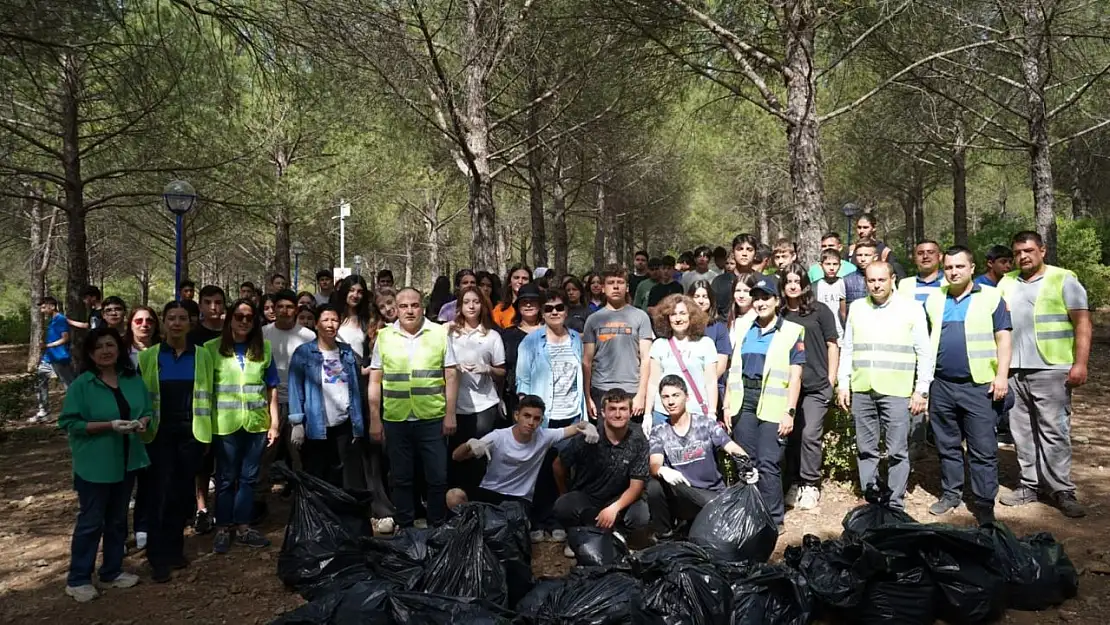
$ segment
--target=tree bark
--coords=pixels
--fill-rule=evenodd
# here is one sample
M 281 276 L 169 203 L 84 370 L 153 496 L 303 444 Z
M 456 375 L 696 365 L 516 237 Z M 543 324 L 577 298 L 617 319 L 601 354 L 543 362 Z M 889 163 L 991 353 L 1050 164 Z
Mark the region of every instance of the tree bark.
M 603 189 L 599 186 L 597 197 L 599 202 L 595 209 L 595 234 L 593 254 L 593 272 L 599 272 L 604 262 L 605 250 L 605 232 L 603 208 L 604 193 Z
M 1079 142 L 1073 141 L 1067 148 L 1068 159 L 1071 176 L 1070 194 L 1072 218 L 1077 220 L 1091 216 L 1091 195 L 1087 189 L 1087 181 L 1090 174 L 1090 169 L 1081 151 Z
M 757 231 L 759 240 L 764 242 L 769 241 L 771 235 L 770 212 L 770 195 L 766 188 L 760 185 L 757 190 Z
M 26 200 L 30 229 L 30 277 L 30 308 L 29 313 L 30 331 L 27 370 L 32 372 L 36 369 L 42 353 L 41 344 L 44 331 L 43 319 L 39 309 L 39 303 L 46 294 L 46 277 L 51 260 L 53 233 L 57 209 L 51 208 L 49 219 L 43 216 L 44 203 L 40 200 L 42 191 L 37 185 L 27 185 L 30 194 L 36 198 Z
M 273 262 L 273 272 L 287 277 L 291 275 L 290 254 L 291 234 L 291 221 L 288 217 L 288 209 L 283 205 L 279 211 L 275 225 L 275 250 Z M 292 288 L 292 281 L 288 285 Z
M 925 240 L 926 236 L 925 229 L 924 205 L 925 201 L 923 175 L 920 167 L 915 167 L 912 194 L 914 209 L 914 247 L 918 241 Z
M 530 214 L 532 230 L 532 260 L 535 267 L 547 267 L 549 262 L 546 237 L 544 203 L 544 188 L 542 179 L 543 155 L 539 146 L 540 106 L 536 105 L 529 110 L 527 118 L 527 134 L 526 149 L 529 150 L 527 161 L 527 172 L 529 191 Z M 529 98 L 534 101 L 541 96 L 533 67 L 529 74 Z
M 1050 157 L 1048 125 L 1045 98 L 1045 89 L 1049 74 L 1048 55 L 1049 34 L 1047 30 L 1046 14 L 1054 11 L 1055 2 L 1051 0 L 1022 0 L 1024 39 L 1022 46 L 1022 71 L 1026 97 L 1031 181 L 1033 192 L 1036 229 L 1043 239 L 1046 249 L 1045 263 L 1054 264 L 1057 260 L 1057 230 L 1056 226 L 1052 167 Z
M 903 210 L 905 225 L 903 237 L 903 245 L 909 258 L 913 258 L 915 223 L 916 216 L 915 203 L 911 192 L 901 193 L 900 202 Z
M 490 135 L 487 105 L 488 97 L 486 69 L 487 56 L 492 54 L 491 41 L 496 34 L 488 23 L 488 8 L 483 0 L 472 0 L 467 3 L 464 48 L 465 70 L 463 123 L 465 127 L 465 139 L 470 157 L 467 164 L 468 183 L 468 210 L 472 228 L 471 262 L 474 270 L 494 268 L 500 266 L 497 241 L 497 227 L 490 159 Z
M 967 179 L 966 148 L 959 146 L 953 150 L 951 159 L 953 182 L 953 229 L 954 237 L 956 245 L 969 246 L 967 199 Z
M 794 216 L 799 229 L 798 253 L 801 258 L 812 259 L 819 257 L 821 235 L 828 229 L 824 211 L 825 203 L 819 135 L 819 122 L 816 103 L 817 98 L 816 71 L 813 65 L 814 57 L 815 25 L 818 19 L 816 4 L 808 0 L 788 0 L 783 3 L 785 46 L 785 84 L 787 93 L 786 114 L 788 120 L 786 127 Z
M 564 276 L 568 274 L 569 237 L 567 227 L 567 214 L 565 188 L 563 182 L 563 171 L 561 158 L 557 154 L 554 165 L 553 186 L 552 194 L 553 204 L 554 257 L 554 268 L 557 276 Z
M 84 313 L 84 306 L 79 296 L 81 289 L 87 285 L 89 280 L 89 261 L 87 241 L 86 214 L 83 199 L 84 184 L 81 168 L 79 101 L 81 90 L 80 62 L 73 53 L 66 53 L 62 60 L 63 70 L 59 96 L 61 117 L 62 161 L 64 180 L 63 186 L 65 211 L 67 215 L 67 254 L 66 313 L 81 318 Z

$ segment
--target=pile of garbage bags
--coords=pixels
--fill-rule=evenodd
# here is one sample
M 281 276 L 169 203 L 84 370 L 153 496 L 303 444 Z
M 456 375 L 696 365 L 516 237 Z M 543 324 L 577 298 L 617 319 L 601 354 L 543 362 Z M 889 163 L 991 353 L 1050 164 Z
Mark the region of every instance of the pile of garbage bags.
M 343 491 L 305 474 L 285 472 L 296 496 L 278 563 L 278 577 L 309 602 L 279 617 L 272 625 L 438 624 L 589 625 L 799 625 L 815 621 L 854 623 L 933 623 L 938 617 L 950 623 L 984 623 L 997 619 L 1005 609 L 1042 610 L 1076 595 L 1078 574 L 1060 545 L 1047 533 L 1018 539 L 1001 523 L 970 529 L 937 524 L 920 524 L 888 506 L 883 497 L 869 494 L 868 503 L 845 516 L 843 535 L 829 541 L 806 535 L 802 545 L 788 548 L 783 562 L 767 563 L 778 536 L 755 486 L 734 485 L 706 507 L 691 527 L 691 542 L 668 541 L 640 551 L 630 551 L 621 537 L 597 528 L 570 528 L 567 538 L 579 565 L 566 577 L 536 580 L 532 574 L 527 515 L 522 505 L 469 503 L 460 506 L 443 526 L 424 530 L 406 529 L 389 538 L 374 538 L 366 524 L 370 501 L 361 494 Z

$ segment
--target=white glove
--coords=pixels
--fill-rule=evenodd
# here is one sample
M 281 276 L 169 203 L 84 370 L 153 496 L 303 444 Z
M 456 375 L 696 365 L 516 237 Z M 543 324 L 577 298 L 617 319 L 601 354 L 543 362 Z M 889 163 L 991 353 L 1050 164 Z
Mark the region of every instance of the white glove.
M 299 449 L 301 448 L 306 438 L 305 427 L 303 423 L 294 425 L 293 424 L 290 435 L 290 443 L 294 448 Z
M 492 458 L 490 452 L 491 446 L 487 442 L 477 439 L 471 438 L 466 443 L 475 458 L 484 456 L 488 461 Z
M 596 444 L 599 440 L 600 436 L 596 426 L 585 420 L 577 422 L 576 427 L 579 432 L 583 434 L 586 443 L 591 444 Z
M 129 420 L 118 419 L 111 421 L 111 426 L 113 431 L 123 434 L 130 434 L 134 430 L 137 423 Z
M 681 485 L 690 486 L 690 482 L 688 480 L 681 472 L 669 467 L 661 467 L 659 471 L 659 477 L 669 484 L 673 486 Z
M 748 474 L 740 477 L 746 484 L 750 485 L 754 485 L 759 481 L 759 477 L 758 470 L 753 467 Z
M 465 368 L 466 371 L 475 375 L 484 375 L 489 373 L 491 369 L 491 366 L 482 362 L 477 362 L 473 363 L 468 363 Z

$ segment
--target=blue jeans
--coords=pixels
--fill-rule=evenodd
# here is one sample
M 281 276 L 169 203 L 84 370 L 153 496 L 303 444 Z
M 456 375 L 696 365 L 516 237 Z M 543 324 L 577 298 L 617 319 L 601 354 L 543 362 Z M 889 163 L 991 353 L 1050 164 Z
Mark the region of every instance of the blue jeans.
M 91 584 L 98 548 L 103 537 L 103 561 L 99 573 L 100 582 L 109 582 L 116 579 L 121 573 L 126 544 L 128 507 L 134 475 L 127 472 L 123 481 L 112 483 L 93 483 L 74 475 L 74 488 L 78 495 L 79 511 L 71 542 L 71 561 L 66 585 L 73 587 Z
M 734 419 L 732 431 L 734 441 L 744 449 L 752 459 L 753 465 L 758 471 L 757 487 L 775 523 L 780 525 L 784 522 L 785 506 L 782 479 L 781 463 L 784 453 L 784 446 L 780 441 L 778 433 L 779 423 L 760 420 L 753 412 L 743 411 Z
M 414 522 L 416 494 L 414 490 L 415 464 L 419 456 L 427 489 L 427 520 L 430 525 L 437 525 L 443 521 L 446 515 L 447 465 L 447 444 L 442 432 L 443 419 L 396 422 L 384 421 L 385 445 L 390 463 L 390 480 L 394 504 L 396 509 L 396 521 L 399 527 L 411 527 Z
M 266 444 L 266 433 L 251 433 L 241 429 L 232 434 L 213 437 L 213 446 L 215 450 L 217 479 L 216 498 L 216 526 L 249 525 L 253 514 L 253 489 L 258 477 L 261 458 Z

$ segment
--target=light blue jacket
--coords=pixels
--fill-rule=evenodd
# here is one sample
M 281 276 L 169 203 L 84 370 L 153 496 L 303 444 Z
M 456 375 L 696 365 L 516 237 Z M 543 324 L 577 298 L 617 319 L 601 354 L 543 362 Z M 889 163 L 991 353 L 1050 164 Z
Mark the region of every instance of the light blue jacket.
M 322 391 L 322 378 L 323 356 L 317 340 L 298 346 L 291 358 L 288 381 L 289 403 L 289 422 L 294 425 L 305 424 L 306 438 L 314 440 L 326 439 L 327 420 Z M 344 371 L 348 377 L 349 400 L 349 417 L 354 437 L 363 437 L 365 432 L 360 387 L 361 372 L 356 355 L 348 344 L 337 343 Z
M 520 395 L 534 395 L 540 397 L 548 408 L 553 404 L 554 380 L 550 355 L 547 349 L 547 331 L 542 329 L 528 335 L 520 344 L 516 369 L 516 392 Z M 572 399 L 578 407 L 580 419 L 586 416 L 586 396 L 584 390 L 584 376 L 581 364 L 583 356 L 583 345 L 579 333 L 572 329 L 568 329 L 572 349 L 579 364 L 576 371 L 576 396 Z M 545 413 L 544 425 L 546 428 L 548 419 Z

